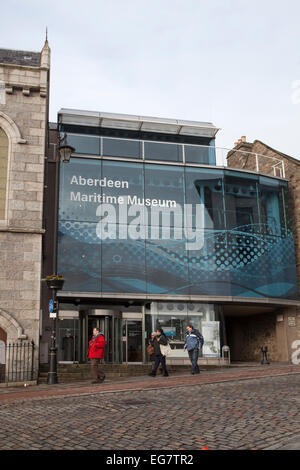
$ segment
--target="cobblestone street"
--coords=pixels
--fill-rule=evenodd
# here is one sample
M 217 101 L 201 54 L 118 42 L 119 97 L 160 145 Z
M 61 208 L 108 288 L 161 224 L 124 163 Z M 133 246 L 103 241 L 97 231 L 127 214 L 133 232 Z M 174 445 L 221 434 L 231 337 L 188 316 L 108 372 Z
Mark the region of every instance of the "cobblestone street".
M 22 392 L 8 393 L 3 391 L 0 398 L 0 450 L 15 450 L 43 449 L 114 450 L 196 450 L 206 446 L 213 450 L 256 449 L 280 449 L 289 448 L 300 449 L 300 376 L 298 366 L 293 374 L 279 375 L 275 372 L 269 376 L 240 380 L 237 372 L 237 378 L 231 380 L 232 372 L 220 372 L 212 374 L 203 371 L 198 378 L 187 376 L 163 382 L 166 387 L 160 388 L 163 378 L 147 378 L 121 382 L 113 385 L 119 388 L 123 386 L 123 391 L 113 391 L 112 385 L 93 387 L 93 391 L 83 387 L 81 394 L 78 388 L 64 386 L 64 396 L 34 396 Z M 205 377 L 209 379 L 211 383 L 205 383 Z M 224 376 L 226 381 L 219 380 Z

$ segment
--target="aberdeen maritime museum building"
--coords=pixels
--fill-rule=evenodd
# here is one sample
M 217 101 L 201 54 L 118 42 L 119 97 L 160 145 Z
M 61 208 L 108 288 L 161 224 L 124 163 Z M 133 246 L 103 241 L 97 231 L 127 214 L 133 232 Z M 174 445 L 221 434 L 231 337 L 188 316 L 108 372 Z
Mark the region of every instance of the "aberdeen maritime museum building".
M 205 342 L 199 364 L 223 364 L 222 348 L 229 345 L 231 361 L 261 361 L 261 346 L 267 346 L 271 361 L 290 361 L 291 352 L 286 319 L 295 315 L 299 306 L 294 243 L 289 206 L 289 189 L 283 167 L 274 159 L 274 172 L 270 176 L 259 171 L 257 154 L 242 151 L 257 164 L 252 171 L 226 166 L 227 151 L 215 147 L 215 139 L 218 129 L 211 123 L 63 109 L 58 113 L 58 124 L 50 124 L 44 208 L 46 233 L 44 239 L 44 276 L 56 271 L 65 277 L 63 289 L 57 292 L 59 307 L 57 326 L 58 362 L 85 363 L 87 346 L 94 326 L 98 326 L 104 331 L 106 339 L 105 362 L 113 364 L 143 364 L 147 362 L 146 348 L 152 331 L 161 326 L 170 340 L 172 352 L 167 359 L 170 365 L 189 363 L 188 355 L 183 349 L 186 327 L 189 322 L 202 332 Z M 51 292 L 44 285 L 42 302 L 43 318 L 41 341 L 41 362 L 48 362 L 48 343 L 51 329 L 48 308 Z M 68 163 L 57 162 L 57 148 L 62 140 L 75 149 Z

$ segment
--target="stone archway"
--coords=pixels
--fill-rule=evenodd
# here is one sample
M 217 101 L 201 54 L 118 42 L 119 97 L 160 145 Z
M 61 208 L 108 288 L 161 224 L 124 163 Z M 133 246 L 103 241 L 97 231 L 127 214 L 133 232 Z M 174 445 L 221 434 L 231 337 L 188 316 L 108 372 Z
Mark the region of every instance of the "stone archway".
M 0 127 L 2 127 L 5 132 L 10 140 L 12 144 L 25 144 L 27 141 L 23 139 L 20 131 L 16 123 L 7 115 L 1 111 L 0 112 Z
M 19 322 L 8 312 L 0 308 L 0 330 L 4 331 L 6 334 L 6 340 L 9 341 L 15 341 L 19 339 L 27 339 L 27 336 L 23 334 L 23 329 Z

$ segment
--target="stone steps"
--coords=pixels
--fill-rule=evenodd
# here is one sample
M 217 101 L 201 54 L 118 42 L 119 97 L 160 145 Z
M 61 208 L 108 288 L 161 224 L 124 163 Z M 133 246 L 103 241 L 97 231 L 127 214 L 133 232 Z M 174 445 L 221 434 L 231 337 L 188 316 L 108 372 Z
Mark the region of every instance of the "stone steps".
M 147 375 L 152 369 L 153 365 L 151 363 L 147 364 L 136 365 L 116 364 L 101 364 L 100 367 L 104 371 L 107 378 L 122 377 L 129 377 Z M 89 364 L 69 364 L 71 365 L 58 364 L 57 369 L 57 374 L 59 383 L 65 383 L 91 379 L 90 366 Z M 38 383 L 40 384 L 47 383 L 48 366 L 43 365 L 40 369 Z M 191 369 L 183 364 L 182 366 L 168 366 L 168 370 L 171 372 L 186 371 Z
M 147 364 L 101 364 L 100 367 L 105 372 L 106 378 L 126 377 L 130 377 L 147 375 L 152 369 L 153 363 Z M 67 383 L 91 379 L 90 364 L 58 364 L 57 369 L 58 383 Z M 166 365 L 170 373 L 186 372 L 190 372 L 191 367 L 189 362 L 188 366 L 184 364 L 179 365 L 171 364 Z M 47 383 L 47 378 L 49 367 L 48 363 L 47 365 L 41 365 L 40 368 L 38 382 L 40 384 Z M 199 364 L 201 369 L 204 370 L 220 369 L 220 366 L 214 365 L 205 365 Z M 228 369 L 228 366 L 224 367 Z

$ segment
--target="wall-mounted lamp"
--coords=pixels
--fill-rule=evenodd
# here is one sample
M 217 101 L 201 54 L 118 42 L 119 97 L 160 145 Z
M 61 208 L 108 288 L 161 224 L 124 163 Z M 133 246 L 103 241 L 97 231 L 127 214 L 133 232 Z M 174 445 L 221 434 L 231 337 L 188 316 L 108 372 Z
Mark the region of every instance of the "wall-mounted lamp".
M 59 144 L 58 151 L 59 149 L 60 158 L 63 162 L 68 163 L 70 160 L 71 154 L 75 152 L 75 148 L 67 144 L 67 136 L 65 132 L 64 135 L 62 139 L 60 139 Z

